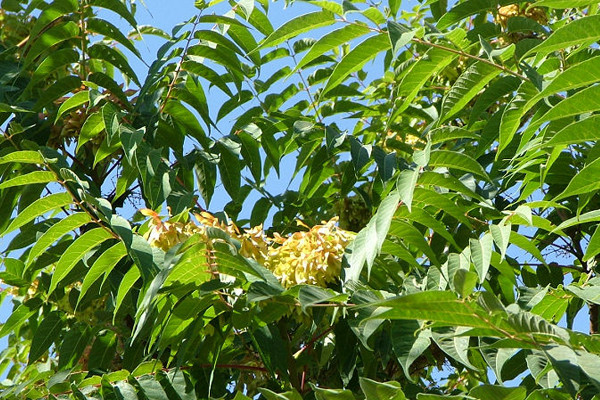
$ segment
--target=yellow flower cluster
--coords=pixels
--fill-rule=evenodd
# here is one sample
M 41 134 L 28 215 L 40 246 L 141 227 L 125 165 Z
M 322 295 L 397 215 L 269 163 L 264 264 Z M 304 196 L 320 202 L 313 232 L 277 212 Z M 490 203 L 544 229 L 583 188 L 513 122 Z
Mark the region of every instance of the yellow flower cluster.
M 143 209 L 141 213 L 151 218 L 150 227 L 145 237 L 152 246 L 160 248 L 166 251 L 173 246 L 186 240 L 194 234 L 198 234 L 208 242 L 207 227 L 215 227 L 223 230 L 241 243 L 240 254 L 248 258 L 252 258 L 272 271 L 278 278 L 284 287 L 288 287 L 305 283 L 324 287 L 333 282 L 340 276 L 343 253 L 352 238 L 352 234 L 336 226 L 337 217 L 311 228 L 301 223 L 298 223 L 309 230 L 296 232 L 286 237 L 276 234 L 271 238 L 267 237 L 263 230 L 262 225 L 249 229 L 242 233 L 233 223 L 225 224 L 207 212 L 194 215 L 199 223 L 165 222 L 153 210 Z
M 305 283 L 325 287 L 329 283 L 333 282 L 340 276 L 342 259 L 345 248 L 351 240 L 351 234 L 336 227 L 337 217 L 329 221 L 311 228 L 307 231 L 299 231 L 285 238 L 276 234 L 274 240 L 279 246 L 270 248 L 266 265 L 280 280 L 282 284 L 287 287 Z

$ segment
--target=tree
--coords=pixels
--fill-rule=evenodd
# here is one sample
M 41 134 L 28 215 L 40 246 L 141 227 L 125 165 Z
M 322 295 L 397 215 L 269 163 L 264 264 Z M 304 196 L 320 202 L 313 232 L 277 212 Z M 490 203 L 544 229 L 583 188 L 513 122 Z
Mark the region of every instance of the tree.
M 231 2 L 228 12 L 214 14 L 215 3 L 196 2 L 198 14 L 169 33 L 135 23 L 135 3 L 116 0 L 3 0 L 0 15 L 0 128 L 0 229 L 4 242 L 1 300 L 12 303 L 12 312 L 0 329 L 9 342 L 0 357 L 2 398 L 170 398 L 361 399 L 415 398 L 538 399 L 595 398 L 600 388 L 599 279 L 595 273 L 600 250 L 599 174 L 600 4 L 584 0 L 541 0 L 534 4 L 506 0 L 426 1 L 407 12 L 397 0 L 388 3 L 315 1 L 306 3 L 314 9 L 273 28 L 267 0 Z M 165 40 L 144 78 L 137 76 L 131 62 L 140 55 L 135 40 L 153 34 Z M 286 168 L 293 168 L 296 184 L 283 189 L 271 182 Z M 222 185 L 230 201 L 219 211 L 210 206 Z M 129 34 L 109 21 L 117 18 L 132 26 Z M 575 325 L 577 315 L 586 315 L 590 330 Z

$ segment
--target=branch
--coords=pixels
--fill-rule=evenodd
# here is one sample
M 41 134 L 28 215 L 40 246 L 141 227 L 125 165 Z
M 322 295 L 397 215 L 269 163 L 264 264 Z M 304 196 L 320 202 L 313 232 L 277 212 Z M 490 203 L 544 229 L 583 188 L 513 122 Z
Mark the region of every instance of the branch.
M 413 42 L 440 49 L 449 52 L 460 55 L 464 57 L 470 58 L 497 68 L 522 80 L 529 80 L 527 77 L 516 72 L 499 64 L 497 64 L 487 59 L 481 57 L 475 56 L 460 50 L 423 40 L 416 38 L 411 39 Z

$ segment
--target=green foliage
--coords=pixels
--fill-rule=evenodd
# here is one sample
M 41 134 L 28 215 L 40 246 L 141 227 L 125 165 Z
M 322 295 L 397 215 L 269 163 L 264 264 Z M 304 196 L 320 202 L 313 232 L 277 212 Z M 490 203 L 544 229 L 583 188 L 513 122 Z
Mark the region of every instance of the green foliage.
M 600 388 L 600 278 L 596 275 L 600 244 L 598 123 L 600 107 L 599 3 L 587 1 L 540 0 L 536 3 L 509 1 L 422 1 L 410 11 L 397 0 L 386 3 L 315 1 L 303 3 L 304 14 L 294 14 L 294 1 L 282 12 L 264 0 L 231 2 L 227 12 L 214 14 L 218 2 L 194 2 L 200 12 L 168 33 L 149 26 L 137 26 L 133 0 L 3 0 L 0 12 L 0 232 L 3 241 L 0 300 L 13 310 L 0 328 L 9 343 L 0 354 L 0 398 L 194 399 L 198 398 L 263 399 L 594 399 Z M 145 73 L 140 73 L 140 38 L 152 34 L 164 41 Z M 286 24 L 273 26 L 273 12 L 284 13 Z M 128 34 L 114 22 L 121 19 L 134 29 Z M 339 217 L 339 230 L 320 222 Z M 319 280 L 305 276 L 321 269 Z M 574 321 L 583 317 L 589 330 Z

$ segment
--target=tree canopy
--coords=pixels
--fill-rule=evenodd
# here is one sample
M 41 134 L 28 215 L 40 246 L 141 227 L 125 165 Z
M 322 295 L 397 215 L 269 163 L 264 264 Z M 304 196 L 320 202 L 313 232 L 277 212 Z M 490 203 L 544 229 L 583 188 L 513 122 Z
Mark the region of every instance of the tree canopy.
M 600 205 L 600 26 L 599 3 L 585 0 L 540 0 L 534 3 L 506 0 L 420 1 L 412 10 L 398 0 L 388 2 L 312 0 L 277 11 L 290 17 L 276 27 L 269 0 L 195 1 L 198 13 L 169 31 L 137 24 L 134 0 L 3 0 L 0 15 L 0 233 L 3 240 L 0 300 L 13 308 L 0 330 L 9 343 L 0 354 L 0 399 L 186 399 L 205 398 L 286 400 L 382 399 L 598 399 L 600 388 L 599 303 Z M 154 60 L 141 60 L 140 40 L 151 34 L 163 42 Z M 145 77 L 134 65 L 147 64 Z

